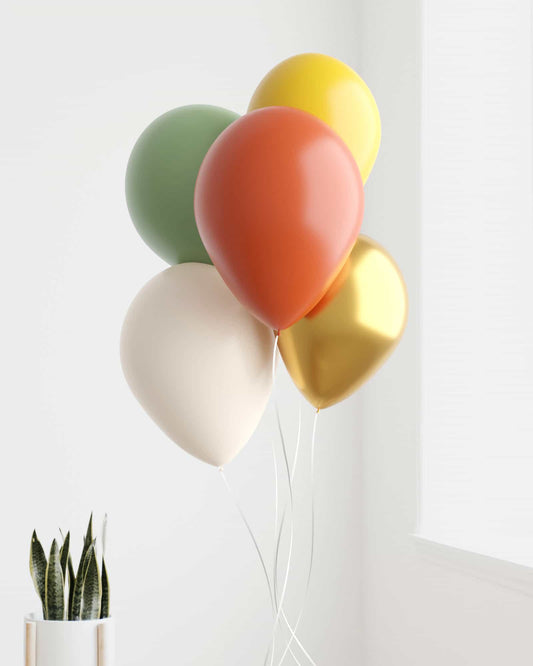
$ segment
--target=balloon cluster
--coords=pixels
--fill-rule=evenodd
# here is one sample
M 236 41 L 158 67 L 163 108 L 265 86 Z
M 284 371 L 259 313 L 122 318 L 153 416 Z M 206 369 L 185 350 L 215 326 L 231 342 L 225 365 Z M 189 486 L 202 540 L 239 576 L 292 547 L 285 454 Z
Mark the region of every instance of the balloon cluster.
M 143 240 L 172 267 L 152 279 L 132 302 L 122 330 L 121 360 L 128 384 L 147 412 L 176 443 L 202 460 L 220 467 L 232 459 L 248 440 L 265 408 L 271 388 L 272 330 L 279 336 L 279 347 L 287 369 L 298 388 L 318 410 L 330 406 L 349 396 L 377 369 L 397 344 L 406 323 L 407 299 L 403 278 L 393 260 L 377 242 L 359 235 L 364 208 L 364 184 L 374 164 L 380 144 L 381 128 L 377 105 L 365 82 L 344 63 L 323 54 L 302 54 L 283 61 L 266 75 L 253 94 L 247 113 L 241 117 L 226 109 L 210 106 L 184 106 L 160 116 L 142 133 L 132 152 L 126 173 L 126 197 L 132 219 Z

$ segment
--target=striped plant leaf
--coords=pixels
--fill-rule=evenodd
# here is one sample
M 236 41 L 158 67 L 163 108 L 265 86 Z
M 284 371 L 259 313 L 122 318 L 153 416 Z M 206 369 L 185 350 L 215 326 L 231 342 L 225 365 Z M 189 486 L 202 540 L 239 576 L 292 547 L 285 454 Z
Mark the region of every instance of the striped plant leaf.
M 82 551 L 79 562 L 76 576 L 78 579 L 82 573 L 83 568 L 87 553 L 91 545 L 91 542 L 87 542 L 85 538 L 84 541 Z
M 69 590 L 68 599 L 68 620 L 73 620 L 72 613 L 73 600 L 75 584 L 76 578 L 71 555 L 69 553 L 68 562 L 68 586 Z
M 86 534 L 84 540 L 82 551 L 73 587 L 72 588 L 72 593 L 69 592 L 69 620 L 80 620 L 81 604 L 81 598 L 83 589 L 84 573 L 84 567 L 88 566 L 89 559 L 86 557 L 90 548 L 94 543 L 93 536 L 93 514 L 91 514 Z
M 42 602 L 44 619 L 57 621 L 66 620 L 89 620 L 109 617 L 109 582 L 105 559 L 105 551 L 102 557 L 102 567 L 101 576 L 96 551 L 96 540 L 93 535 L 93 515 L 91 514 L 85 536 L 77 572 L 74 568 L 71 550 L 71 535 L 68 531 L 65 537 L 61 531 L 62 546 L 54 539 L 48 560 L 35 531 L 32 536 L 30 551 L 30 571 L 35 588 Z M 102 538 L 105 547 L 107 520 L 107 514 L 104 520 Z M 68 599 L 66 608 L 65 595 L 68 583 Z
M 93 545 L 88 553 L 89 557 L 89 561 L 84 579 L 82 596 L 81 615 L 81 620 L 94 620 L 100 617 L 102 591 L 102 586 L 95 549 Z
M 91 514 L 87 530 L 86 536 L 84 537 L 84 541 L 77 572 L 77 579 L 82 572 L 83 567 L 86 559 L 86 555 L 88 550 L 93 542 L 93 532 L 92 525 L 93 515 Z
M 82 598 L 85 578 L 90 561 L 95 548 L 95 542 L 92 542 L 84 552 L 85 552 L 83 561 L 80 561 L 75 581 L 70 614 L 73 620 L 75 621 L 79 620 L 81 616 Z
M 86 535 L 85 538 L 85 543 L 89 545 L 93 542 L 94 538 L 93 535 L 93 514 L 91 513 L 89 522 Z
M 45 585 L 47 562 L 46 556 L 43 548 L 37 536 L 36 531 L 34 531 L 32 536 L 30 550 L 30 561 L 29 563 L 31 576 L 37 593 L 38 594 L 42 604 L 43 614 L 43 620 L 45 617 Z
M 64 540 L 60 550 L 60 558 L 61 568 L 63 576 L 63 580 L 66 581 L 66 575 L 69 556 L 70 548 L 70 532 L 68 532 Z
M 64 620 L 64 583 L 59 552 L 59 547 L 55 538 L 52 545 L 46 570 L 45 585 L 45 620 Z
M 110 601 L 110 597 L 109 582 L 107 570 L 104 557 L 102 557 L 102 564 L 101 587 L 102 591 L 101 602 L 100 618 L 105 618 L 109 617 Z

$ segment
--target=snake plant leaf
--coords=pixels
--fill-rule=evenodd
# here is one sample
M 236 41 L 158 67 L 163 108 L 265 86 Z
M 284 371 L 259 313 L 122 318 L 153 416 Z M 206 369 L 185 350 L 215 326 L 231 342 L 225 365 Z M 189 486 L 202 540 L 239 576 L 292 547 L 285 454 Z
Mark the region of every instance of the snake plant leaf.
M 31 541 L 30 552 L 30 561 L 29 563 L 31 576 L 37 593 L 41 601 L 43 610 L 43 619 L 45 619 L 45 585 L 47 562 L 46 556 L 43 548 L 38 538 L 35 530 L 34 530 Z
M 69 557 L 70 545 L 70 533 L 68 531 L 60 550 L 60 560 L 63 577 L 63 580 L 66 581 L 66 577 L 67 567 Z
M 83 568 L 87 553 L 90 547 L 91 543 L 91 542 L 88 543 L 85 538 L 84 541 L 79 563 L 77 571 L 76 578 L 80 577 L 82 573 Z
M 44 619 L 53 621 L 72 620 L 89 620 L 109 617 L 109 581 L 104 551 L 101 562 L 101 573 L 96 551 L 96 540 L 93 535 L 93 515 L 91 514 L 86 533 L 83 539 L 83 546 L 77 571 L 74 568 L 71 550 L 71 533 L 67 532 L 66 537 L 60 529 L 61 539 L 53 541 L 48 560 L 35 531 L 32 536 L 30 551 L 30 571 L 35 588 L 42 602 Z M 107 514 L 104 519 L 102 538 L 105 550 Z M 67 595 L 68 601 L 64 602 Z
M 93 535 L 93 515 L 91 512 L 91 514 L 85 538 L 85 542 L 88 546 L 92 543 L 94 538 Z
M 110 599 L 109 580 L 106 566 L 104 557 L 102 557 L 102 563 L 101 586 L 102 590 L 101 603 L 100 617 L 101 619 L 109 617 Z
M 69 592 L 68 597 L 68 620 L 73 620 L 72 611 L 74 592 L 76 578 L 71 555 L 69 553 L 68 562 L 68 588 Z
M 79 578 L 83 568 L 86 558 L 87 552 L 89 548 L 94 541 L 93 536 L 93 516 L 91 512 L 91 514 L 86 535 L 85 534 L 82 551 L 78 567 L 77 574 L 76 578 Z
M 94 544 L 88 553 L 89 557 L 89 561 L 85 575 L 82 595 L 81 616 L 81 620 L 90 620 L 99 619 L 101 607 L 102 586 Z
M 92 544 L 94 547 L 93 532 L 93 514 L 91 514 L 84 542 L 76 575 L 72 595 L 69 606 L 69 619 L 75 620 L 79 620 L 79 616 L 81 608 L 81 597 L 83 588 L 83 584 L 86 568 L 89 562 L 87 555 Z
M 76 621 L 80 619 L 81 615 L 81 610 L 83 590 L 85 578 L 92 554 L 95 548 L 95 542 L 93 541 L 89 546 L 85 552 L 84 559 L 80 563 L 75 581 L 70 614 L 73 620 Z
M 58 620 L 60 621 L 64 619 L 64 581 L 61 566 L 59 547 L 55 538 L 52 545 L 46 570 L 45 585 L 45 609 L 46 613 L 45 620 Z
M 69 620 L 80 620 L 81 599 L 83 588 L 83 574 L 84 562 L 88 553 L 88 548 L 85 548 L 85 542 L 82 552 L 76 575 L 73 578 L 73 584 L 69 592 Z

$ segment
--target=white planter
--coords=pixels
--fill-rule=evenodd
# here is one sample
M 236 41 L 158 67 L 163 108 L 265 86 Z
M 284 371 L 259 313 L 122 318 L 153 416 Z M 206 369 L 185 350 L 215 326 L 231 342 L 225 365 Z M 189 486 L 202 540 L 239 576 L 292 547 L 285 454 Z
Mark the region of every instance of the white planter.
M 36 618 L 33 614 L 25 617 L 25 666 L 114 666 L 115 662 L 114 646 L 114 622 L 112 617 L 101 620 L 77 621 L 46 621 Z

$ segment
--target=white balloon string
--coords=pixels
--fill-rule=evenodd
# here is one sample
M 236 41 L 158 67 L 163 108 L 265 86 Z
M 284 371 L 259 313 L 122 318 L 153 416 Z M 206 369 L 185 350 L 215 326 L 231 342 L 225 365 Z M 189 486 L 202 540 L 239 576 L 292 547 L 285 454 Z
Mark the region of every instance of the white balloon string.
M 288 652 L 293 656 L 293 652 L 291 648 L 291 642 L 294 640 L 312 665 L 317 665 L 303 645 L 296 634 L 297 629 L 300 623 L 304 610 L 310 584 L 314 554 L 315 530 L 314 488 L 315 451 L 316 429 L 318 414 L 317 409 L 313 424 L 311 447 L 311 539 L 310 556 L 307 580 L 303 598 L 303 602 L 296 623 L 293 628 L 282 608 L 282 616 L 290 632 L 291 637 L 279 663 L 280 666 Z M 285 519 L 285 510 L 282 515 L 280 530 L 281 530 Z M 274 587 L 274 597 L 277 606 L 277 591 Z M 281 535 L 281 531 L 278 540 L 278 551 Z
M 218 468 L 220 475 L 229 494 L 231 496 L 252 541 L 260 561 L 267 585 L 271 602 L 273 616 L 276 612 L 276 608 L 270 580 L 264 559 L 259 546 L 257 540 L 241 506 L 226 477 L 222 467 Z M 266 666 L 270 653 L 270 647 L 267 651 L 264 662 L 264 666 Z
M 251 539 L 258 556 L 267 585 L 273 613 L 275 617 L 273 637 L 271 641 L 271 649 L 267 650 L 264 662 L 266 666 L 270 655 L 272 666 L 275 646 L 275 630 L 279 621 L 281 605 L 278 609 L 277 593 L 273 593 L 272 585 L 262 553 L 254 533 L 236 496 L 229 483 L 222 467 L 219 467 L 219 472 L 224 484 L 238 511 Z M 287 455 L 278 408 L 276 403 L 276 410 L 278 425 L 281 437 L 286 470 L 288 475 L 291 512 L 291 523 L 292 521 L 292 490 L 291 481 L 295 472 L 300 441 L 301 423 L 301 406 L 299 412 L 298 436 L 292 470 L 292 475 L 289 471 Z M 277 531 L 279 507 L 278 479 L 277 465 L 274 442 L 273 444 L 274 464 L 276 478 L 275 491 L 275 526 Z M 281 613 L 293 639 L 307 657 L 306 651 L 289 623 L 284 612 Z M 278 338 L 278 334 L 276 333 L 274 342 L 272 370 L 273 383 L 275 376 L 275 367 Z M 292 525 L 291 527 L 291 544 L 288 557 L 288 563 L 284 586 L 285 591 L 289 572 L 290 560 L 292 552 Z M 278 557 L 279 546 L 285 517 L 285 511 L 280 524 L 280 531 L 276 551 L 276 562 Z M 298 666 L 302 666 L 290 648 L 290 654 Z M 274 570 L 277 576 L 277 563 Z M 281 601 L 285 597 L 283 592 Z M 276 579 L 273 584 L 276 588 Z
M 270 580 L 264 559 L 257 541 L 252 529 L 242 509 L 240 504 L 227 479 L 222 467 L 220 467 L 219 472 L 224 483 L 246 527 L 257 553 L 260 561 L 261 565 L 267 584 L 273 611 L 275 613 L 275 604 Z
M 294 536 L 294 515 L 293 496 L 291 478 L 291 474 L 288 461 L 287 453 L 277 401 L 275 403 L 275 409 L 278 427 L 281 441 L 283 456 L 287 478 L 289 497 L 290 521 L 290 531 L 289 544 L 286 569 L 283 584 L 273 628 L 271 656 L 270 665 L 273 666 L 275 650 L 275 640 L 276 632 L 286 594 L 291 565 Z
M 274 534 L 274 539 L 276 539 L 278 529 L 279 509 L 278 467 L 275 443 L 274 438 L 272 440 L 272 449 L 274 470 L 275 488 L 275 499 Z M 276 359 L 279 335 L 276 331 L 275 335 L 272 362 L 272 390 L 274 395 L 275 379 Z M 275 563 L 273 573 L 274 599 L 277 608 L 277 595 L 275 591 L 277 587 L 277 552 L 275 549 Z
M 275 442 L 273 439 L 272 444 L 272 448 L 275 478 L 275 513 L 274 534 L 278 534 L 279 506 L 279 495 L 278 468 Z M 278 609 L 277 588 L 279 548 L 283 528 L 280 524 L 279 536 L 275 545 L 275 549 L 273 575 L 274 601 L 277 611 Z M 296 466 L 300 443 L 301 425 L 301 404 L 299 404 L 298 432 L 292 471 L 290 478 L 289 485 L 292 480 Z M 272 362 L 272 383 L 274 388 L 275 382 L 276 357 L 278 349 L 279 337 L 279 333 L 275 331 L 275 337 Z M 288 463 L 286 449 L 283 436 L 277 402 L 274 398 L 276 412 L 287 470 L 288 472 Z M 273 654 L 275 651 L 275 635 L 279 618 L 279 611 L 274 622 L 272 643 L 270 648 Z M 299 662 L 291 648 L 290 653 L 296 663 L 300 666 Z M 267 659 L 269 655 L 267 651 Z
M 283 608 L 281 608 L 281 617 L 283 618 L 284 622 L 290 633 L 292 638 L 298 646 L 302 652 L 312 664 L 316 663 L 314 662 L 296 634 L 296 627 L 293 629 L 287 617 Z M 278 534 L 276 557 L 277 559 L 279 552 L 279 548 L 283 526 L 285 519 L 285 511 L 281 519 L 279 535 Z M 276 585 L 274 588 L 274 596 L 277 607 L 278 606 Z M 298 663 L 291 646 L 289 652 L 295 661 Z
M 289 632 L 290 632 L 291 638 L 298 646 L 302 652 L 313 666 L 316 666 L 316 664 L 296 634 L 297 626 L 292 627 L 283 608 L 281 610 L 281 615 Z M 280 526 L 280 533 L 278 539 L 278 551 L 281 536 L 281 532 L 285 518 L 285 513 L 283 513 Z M 276 606 L 278 605 L 276 588 L 274 588 L 274 595 Z M 294 658 L 293 648 L 289 646 L 288 650 L 293 658 Z M 304 599 L 307 595 L 307 589 L 304 593 Z M 303 609 L 300 614 L 303 614 Z M 308 582 L 310 578 L 308 575 Z M 299 615 L 298 622 L 300 617 Z
M 273 579 L 274 583 L 273 587 L 274 589 L 274 598 L 277 611 L 278 605 L 278 592 L 277 588 L 278 568 L 279 552 L 282 535 L 283 531 L 283 527 L 285 520 L 285 512 L 284 510 L 281 520 L 276 541 L 275 553 L 274 564 L 274 575 Z
M 302 652 L 313 666 L 317 666 L 314 661 L 298 637 L 296 633 L 297 626 L 292 627 L 283 608 L 281 610 L 281 616 L 283 619 L 285 624 L 291 635 L 291 639 L 295 642 Z M 280 527 L 280 533 L 278 539 L 278 551 L 281 536 L 281 532 L 285 518 L 285 513 L 282 516 Z M 293 652 L 292 647 L 289 647 L 289 651 L 292 657 L 296 659 Z M 274 595 L 277 607 L 277 592 L 275 587 L 274 591 Z
M 316 432 L 319 410 L 316 410 L 313 422 L 311 445 L 311 462 L 310 466 L 311 488 L 311 534 L 310 555 L 306 587 L 304 593 L 301 607 L 296 621 L 292 629 L 288 624 L 291 634 L 289 641 L 277 666 L 282 666 L 284 660 L 291 648 L 292 641 L 296 639 L 303 652 L 313 666 L 317 666 L 313 660 L 297 639 L 296 632 L 299 626 L 304 612 L 309 590 L 314 558 L 315 536 L 315 526 L 316 522 L 315 517 L 314 479 L 315 473 L 315 454 Z
M 272 443 L 273 463 L 274 467 L 275 489 L 275 505 L 274 528 L 274 539 L 276 539 L 277 531 L 278 533 L 279 503 L 278 476 L 277 459 L 275 449 L 275 444 L 273 441 Z M 274 579 L 274 586 L 275 584 L 275 577 Z M 275 569 L 274 572 L 275 575 Z
M 274 537 L 278 531 L 279 509 L 279 495 L 278 468 L 276 452 L 275 441 L 272 439 L 272 447 L 275 481 L 275 508 Z M 272 385 L 274 395 L 276 365 L 279 337 L 279 333 L 275 331 L 275 335 L 272 360 Z M 277 611 L 277 573 L 278 567 L 277 562 L 279 546 L 279 539 L 275 552 L 275 563 L 273 573 L 274 603 L 275 605 L 274 616 Z M 298 433 L 298 438 L 296 448 L 296 454 L 297 456 L 300 438 L 301 416 L 301 408 L 300 406 Z M 264 664 L 266 664 L 270 655 L 270 651 L 275 649 L 275 642 L 272 642 L 267 651 Z M 291 648 L 290 653 L 297 665 L 301 666 Z M 275 633 L 276 622 L 274 625 L 274 631 Z
M 273 579 L 274 583 L 274 596 L 277 606 L 277 578 L 279 551 L 286 509 L 283 512 L 282 522 L 278 532 L 279 500 L 277 474 L 277 459 L 274 441 L 273 443 L 273 455 L 276 478 L 275 509 L 275 531 L 276 539 L 275 546 L 274 569 Z M 301 403 L 298 404 L 298 427 L 296 444 L 291 473 L 291 482 L 293 482 L 298 459 L 301 436 L 301 430 L 302 414 Z
M 278 620 L 277 591 L 277 554 L 274 562 L 276 562 L 273 573 L 273 585 L 274 591 L 273 595 L 274 603 L 274 620 L 272 637 L 266 656 L 265 665 L 270 654 L 270 666 L 272 666 L 275 650 L 275 640 L 276 628 Z M 277 531 L 279 494 L 278 493 L 278 477 L 277 462 L 275 450 L 275 444 L 273 440 L 273 451 L 275 470 L 275 528 Z M 272 388 L 273 394 L 275 397 L 275 381 L 276 363 L 279 338 L 279 332 L 275 330 L 275 334 L 272 361 Z M 274 397 L 275 406 L 277 412 L 277 403 Z
M 294 654 L 290 643 L 294 640 L 302 652 L 313 666 L 317 666 L 314 661 L 296 634 L 296 627 L 292 627 L 283 608 L 278 603 L 277 577 L 280 545 L 286 516 L 286 507 L 283 512 L 276 542 L 274 565 L 273 585 L 274 591 L 274 600 L 277 608 L 281 608 L 281 616 L 291 635 L 288 650 L 293 659 L 298 662 Z M 299 405 L 298 422 L 298 431 L 292 468 L 290 477 L 292 482 L 294 478 L 298 460 L 298 456 L 301 438 L 302 412 L 300 401 Z M 313 550 L 314 536 L 314 506 L 312 503 L 312 513 L 313 517 L 312 522 L 312 543 L 311 547 Z M 314 448 L 314 430 L 316 426 L 316 416 L 313 428 L 312 449 Z M 314 462 L 314 454 L 312 450 L 311 455 L 311 465 L 313 470 Z M 282 442 L 284 441 L 280 423 L 278 420 Z M 273 451 L 274 460 L 276 461 L 276 454 L 274 444 Z M 306 586 L 309 586 L 310 578 L 310 569 Z M 280 510 L 276 506 L 276 516 Z M 304 599 L 307 595 L 307 588 L 304 594 Z M 283 656 L 284 659 L 288 649 L 286 649 Z M 299 618 L 303 613 L 303 607 L 302 609 Z M 277 463 L 275 462 L 276 471 L 277 469 Z M 313 556 L 311 552 L 311 562 Z

